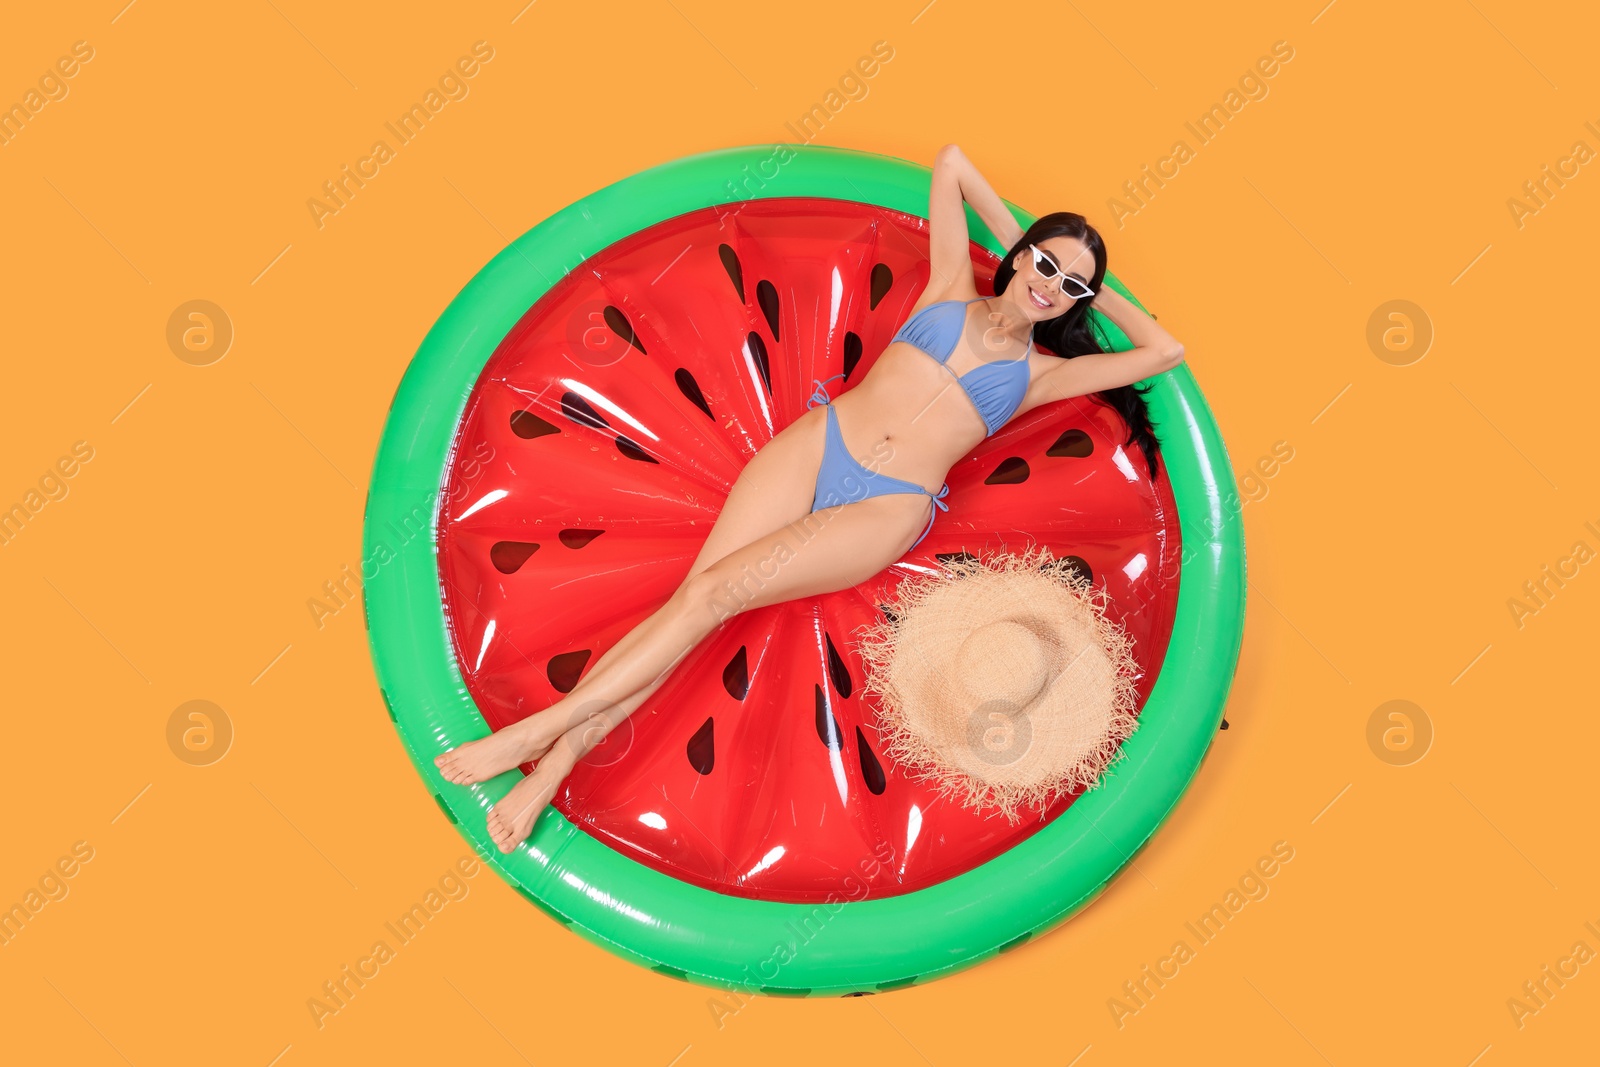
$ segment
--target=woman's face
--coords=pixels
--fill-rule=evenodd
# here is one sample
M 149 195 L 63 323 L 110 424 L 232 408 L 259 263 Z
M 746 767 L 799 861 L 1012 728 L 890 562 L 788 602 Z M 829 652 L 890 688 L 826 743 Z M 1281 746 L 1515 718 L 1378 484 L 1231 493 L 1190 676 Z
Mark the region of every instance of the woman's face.
M 1014 260 L 1015 280 L 1024 283 L 1018 290 L 1019 300 L 1035 322 L 1055 318 L 1071 309 L 1078 299 L 1068 293 L 1062 293 L 1062 279 L 1059 274 L 1046 279 L 1035 265 L 1033 251 L 1025 246 Z M 1062 271 L 1087 287 L 1095 271 L 1094 253 L 1077 238 L 1058 236 L 1044 239 L 1036 244 L 1040 251 L 1054 259 Z

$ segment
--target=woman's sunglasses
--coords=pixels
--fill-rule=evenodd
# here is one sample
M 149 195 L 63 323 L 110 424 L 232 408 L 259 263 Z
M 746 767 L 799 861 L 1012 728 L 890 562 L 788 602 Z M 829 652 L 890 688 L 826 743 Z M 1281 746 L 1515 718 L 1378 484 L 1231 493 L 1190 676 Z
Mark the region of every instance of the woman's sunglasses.
M 1094 297 L 1094 290 L 1075 277 L 1066 274 L 1049 254 L 1042 251 L 1036 246 L 1030 244 L 1035 269 L 1046 280 L 1057 276 L 1061 278 L 1060 287 L 1063 294 L 1078 299 Z

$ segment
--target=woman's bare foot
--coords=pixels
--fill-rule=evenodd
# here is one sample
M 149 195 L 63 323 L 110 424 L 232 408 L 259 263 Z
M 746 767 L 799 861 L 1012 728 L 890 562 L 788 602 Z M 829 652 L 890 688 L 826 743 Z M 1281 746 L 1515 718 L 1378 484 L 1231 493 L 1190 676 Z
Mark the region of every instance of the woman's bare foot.
M 487 815 L 487 830 L 501 853 L 509 853 L 528 837 L 534 823 L 578 761 L 592 746 L 585 736 L 594 732 L 588 724 L 579 724 L 552 744 L 531 773 L 519 782 L 491 808 Z
M 565 729 L 560 723 L 552 723 L 547 710 L 509 725 L 484 738 L 465 743 L 435 758 L 435 763 L 446 780 L 456 784 L 469 784 L 482 782 L 522 764 L 542 757 Z

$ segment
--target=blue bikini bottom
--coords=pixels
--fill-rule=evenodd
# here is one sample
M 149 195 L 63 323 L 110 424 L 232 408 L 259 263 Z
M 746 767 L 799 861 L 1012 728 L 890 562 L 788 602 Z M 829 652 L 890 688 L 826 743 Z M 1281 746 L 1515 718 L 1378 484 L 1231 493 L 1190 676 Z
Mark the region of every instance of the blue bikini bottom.
M 824 382 L 829 380 L 813 380 L 816 388 L 807 405 L 808 411 L 819 403 L 827 406 L 825 447 L 816 482 L 812 511 L 890 494 L 917 493 L 927 495 L 937 509 L 949 510 L 943 499 L 950 489 L 946 483 L 937 495 L 914 483 L 867 470 L 853 458 L 842 438 L 834 409 L 824 387 Z M 928 526 L 913 544 L 913 548 L 923 540 L 931 529 L 936 512 L 931 507 Z

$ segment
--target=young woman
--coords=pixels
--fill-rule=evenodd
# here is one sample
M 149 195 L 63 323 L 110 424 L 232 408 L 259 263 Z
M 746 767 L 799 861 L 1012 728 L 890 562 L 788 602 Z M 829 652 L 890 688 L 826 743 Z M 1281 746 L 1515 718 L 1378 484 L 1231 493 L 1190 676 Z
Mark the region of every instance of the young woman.
M 537 766 L 488 812 L 488 829 L 501 852 L 513 851 L 576 763 L 660 686 L 689 651 L 733 614 L 774 603 L 854 587 L 891 565 L 926 535 L 949 487 L 940 482 L 954 464 L 1013 417 L 1046 403 L 1097 393 L 1120 410 L 1154 475 L 1156 443 L 1136 383 L 1180 363 L 1184 347 L 1150 317 L 1103 284 L 1107 255 L 1101 236 L 1079 215 L 1063 212 L 1043 216 L 1024 233 L 968 158 L 953 144 L 939 149 L 933 169 L 929 213 L 931 275 L 910 316 L 864 378 L 833 401 L 819 379 L 807 411 L 775 436 L 743 468 L 689 573 L 668 601 L 610 648 L 571 691 L 543 711 L 436 758 L 441 774 L 457 784 L 480 782 L 532 760 Z M 979 297 L 969 255 L 964 200 L 1010 250 L 996 271 L 992 298 Z M 1090 330 L 1087 311 L 1092 306 L 1111 318 L 1136 345 L 1126 352 L 1102 353 Z M 1036 351 L 1035 338 L 1060 356 Z

